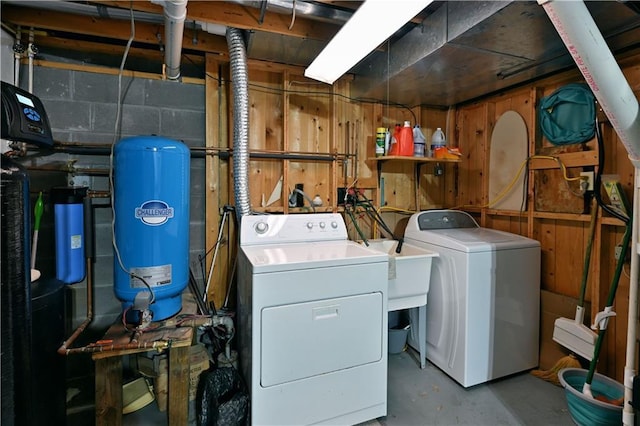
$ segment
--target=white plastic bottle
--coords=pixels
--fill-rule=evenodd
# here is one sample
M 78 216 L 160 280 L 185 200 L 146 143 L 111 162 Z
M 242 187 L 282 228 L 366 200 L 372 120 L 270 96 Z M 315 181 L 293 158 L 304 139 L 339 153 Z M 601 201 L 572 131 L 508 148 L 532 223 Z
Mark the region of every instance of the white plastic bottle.
M 437 128 L 435 132 L 433 133 L 431 143 L 431 156 L 435 156 L 435 150 L 438 148 L 445 147 L 446 145 L 446 140 L 445 135 L 442 130 L 441 128 Z
M 389 155 L 389 153 L 391 142 L 392 136 L 389 130 L 387 129 L 385 133 L 384 151 L 384 155 Z
M 425 153 L 425 149 L 426 141 L 424 136 L 420 128 L 420 125 L 416 124 L 413 129 L 414 147 L 414 157 L 424 157 Z

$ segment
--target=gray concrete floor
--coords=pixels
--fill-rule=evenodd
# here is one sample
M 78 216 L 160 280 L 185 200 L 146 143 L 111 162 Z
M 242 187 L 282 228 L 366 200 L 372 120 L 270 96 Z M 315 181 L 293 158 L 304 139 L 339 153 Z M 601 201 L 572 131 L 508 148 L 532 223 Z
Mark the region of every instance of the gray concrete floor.
M 484 426 L 511 425 L 573 425 L 569 415 L 563 389 L 533 376 L 526 372 L 465 389 L 428 361 L 426 368 L 421 370 L 413 353 L 403 352 L 399 354 L 389 355 L 388 382 L 388 415 L 359 426 L 397 426 L 428 425 L 439 426 L 462 425 Z M 124 426 L 156 425 L 166 425 L 166 413 L 159 413 L 155 402 L 140 410 L 124 416 L 123 422 Z
M 389 355 L 388 412 L 386 417 L 378 419 L 379 424 L 392 426 L 399 425 L 472 425 L 476 426 L 493 425 L 572 425 L 563 389 L 533 376 L 525 372 L 465 389 L 429 362 L 422 371 L 411 353 L 403 352 L 399 354 Z

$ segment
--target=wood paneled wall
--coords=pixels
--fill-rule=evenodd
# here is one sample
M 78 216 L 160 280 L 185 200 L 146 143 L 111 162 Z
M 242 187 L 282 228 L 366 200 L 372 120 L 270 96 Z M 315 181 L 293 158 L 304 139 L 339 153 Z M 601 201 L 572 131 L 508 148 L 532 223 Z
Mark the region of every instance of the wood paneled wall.
M 583 81 L 577 71 L 567 72 L 448 110 L 426 107 L 389 105 L 384 102 L 366 102 L 350 99 L 349 78 L 342 79 L 332 87 L 304 78 L 301 68 L 258 62 L 249 62 L 250 120 L 250 148 L 252 152 L 322 154 L 333 156 L 331 161 L 288 159 L 250 159 L 250 199 L 253 210 L 274 213 L 310 212 L 307 201 L 304 208 L 289 208 L 288 194 L 300 182 L 309 196 L 319 195 L 324 202 L 319 211 L 340 211 L 336 188 L 354 185 L 374 201 L 392 227 L 401 226 L 407 212 L 436 208 L 460 208 L 471 212 L 484 226 L 531 237 L 542 243 L 542 289 L 564 296 L 577 297 L 581 278 L 590 217 L 585 200 L 569 191 L 557 162 L 538 158 L 529 161 L 527 203 L 523 212 L 492 209 L 488 198 L 489 156 L 491 134 L 500 116 L 507 111 L 516 111 L 526 122 L 530 155 L 557 155 L 563 159 L 570 177 L 598 165 L 596 140 L 566 148 L 553 147 L 542 135 L 537 126 L 536 106 L 541 99 L 565 84 Z M 464 160 L 457 164 L 443 164 L 445 174 L 437 175 L 431 163 L 421 166 L 417 177 L 413 163 L 383 162 L 378 173 L 374 150 L 376 127 L 392 127 L 406 120 L 420 123 L 428 145 L 434 130 L 439 126 L 445 131 L 449 145 L 460 147 Z M 595 246 L 593 250 L 587 297 L 592 306 L 592 316 L 603 308 L 615 266 L 614 251 L 621 240 L 624 229 L 620 221 L 600 212 L 598 217 Z M 207 146 L 223 149 L 232 148 L 232 109 L 226 65 L 207 59 Z M 629 280 L 623 273 L 615 303 L 616 317 L 610 324 L 599 366 L 600 372 L 621 380 L 623 373 Z M 208 248 L 215 244 L 222 205 L 233 202 L 232 163 L 214 156 L 210 160 L 209 189 L 216 200 L 208 203 Z M 633 168 L 604 115 L 600 113 L 603 124 L 605 153 L 604 173 L 618 175 L 628 197 L 632 196 Z M 231 247 L 225 253 L 212 289 L 218 307 L 231 279 L 234 254 Z M 640 93 L 640 54 L 620 60 L 621 65 L 636 93 Z M 264 205 L 281 177 L 284 189 L 275 204 Z M 361 217 L 361 226 L 368 237 L 378 237 L 376 230 Z M 236 241 L 232 226 L 225 235 L 225 241 Z M 354 229 L 350 226 L 350 237 L 358 239 Z
M 464 154 L 464 160 L 459 166 L 457 204 L 476 215 L 484 226 L 531 237 L 541 242 L 542 250 L 541 288 L 556 294 L 578 298 L 590 223 L 589 204 L 578 192 L 578 182 L 566 182 L 558 165 L 543 159 L 529 161 L 529 182 L 527 206 L 523 211 L 496 210 L 485 207 L 488 202 L 487 180 L 491 172 L 487 161 L 491 133 L 498 119 L 505 111 L 512 110 L 518 112 L 526 122 L 529 139 L 529 156 L 552 155 L 561 158 L 567 168 L 568 177 L 578 176 L 580 172 L 597 168 L 598 154 L 596 137 L 586 143 L 562 147 L 553 146 L 543 135 L 536 121 L 536 107 L 542 98 L 565 84 L 584 81 L 576 70 L 538 81 L 532 84 L 491 96 L 474 103 L 458 106 L 456 118 L 457 144 Z M 624 224 L 601 210 L 597 216 L 596 237 L 592 253 L 586 298 L 591 304 L 591 317 L 604 308 L 613 279 L 616 264 L 615 255 L 616 246 L 621 243 L 624 232 Z M 621 381 L 624 373 L 629 283 L 627 262 L 620 280 L 614 304 L 616 315 L 609 323 L 597 371 Z M 628 198 L 632 199 L 634 170 L 623 147 L 602 111 L 597 112 L 602 127 L 605 156 L 603 173 L 617 175 Z M 640 98 L 640 55 L 623 58 L 620 63 L 629 82 Z M 552 335 L 552 330 L 540 330 L 543 335 Z

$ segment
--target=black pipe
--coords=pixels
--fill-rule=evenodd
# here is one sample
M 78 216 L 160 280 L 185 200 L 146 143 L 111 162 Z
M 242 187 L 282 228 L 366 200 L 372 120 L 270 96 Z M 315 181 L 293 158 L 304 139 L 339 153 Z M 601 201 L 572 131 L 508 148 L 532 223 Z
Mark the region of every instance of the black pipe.
M 330 161 L 334 161 L 337 156 L 329 155 L 298 154 L 282 153 L 249 153 L 250 158 L 265 159 L 276 159 L 299 160 L 303 160 Z M 219 152 L 218 155 L 221 159 L 228 159 L 233 156 L 233 152 L 228 152 Z
M 365 209 L 365 212 L 369 218 L 373 220 L 386 232 L 390 235 L 392 239 L 398 242 L 397 247 L 396 245 L 395 253 L 400 254 L 404 243 L 403 237 L 396 236 L 392 230 L 388 226 L 382 217 L 373 205 L 370 199 L 363 194 L 359 193 L 358 192 L 358 196 L 363 198 L 365 202 L 358 201 L 358 205 L 363 205 Z
M 263 159 L 272 159 L 318 161 L 335 161 L 338 156 L 330 154 L 322 155 L 287 153 L 265 153 L 255 152 L 249 154 L 250 158 Z M 51 151 L 79 155 L 90 155 L 105 156 L 111 154 L 111 147 L 99 146 L 94 147 L 86 146 L 78 146 L 56 143 Z M 205 158 L 209 153 L 204 149 L 191 149 L 190 154 L 191 158 Z M 227 160 L 233 156 L 233 152 L 227 151 L 219 151 L 209 155 L 217 155 L 220 159 Z M 48 150 L 40 148 L 40 152 L 46 155 Z

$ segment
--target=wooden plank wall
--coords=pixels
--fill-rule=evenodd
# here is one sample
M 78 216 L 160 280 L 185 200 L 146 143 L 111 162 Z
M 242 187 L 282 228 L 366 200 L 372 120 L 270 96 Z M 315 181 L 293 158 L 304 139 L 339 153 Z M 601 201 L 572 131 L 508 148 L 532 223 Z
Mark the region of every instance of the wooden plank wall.
M 566 147 L 554 147 L 542 134 L 536 121 L 536 106 L 542 98 L 565 84 L 584 81 L 579 73 L 570 71 L 539 81 L 533 84 L 491 96 L 471 104 L 458 106 L 456 118 L 456 143 L 464 154 L 464 160 L 459 166 L 457 204 L 477 216 L 483 226 L 528 236 L 540 241 L 542 246 L 542 289 L 561 295 L 578 298 L 590 219 L 588 205 L 582 196 L 576 196 L 578 182 L 566 182 L 557 164 L 531 160 L 529 175 L 528 207 L 524 212 L 495 210 L 486 207 L 488 193 L 486 184 L 489 174 L 487 156 L 491 132 L 498 119 L 505 111 L 514 110 L 522 116 L 527 126 L 530 145 L 530 155 L 556 155 L 564 159 L 569 177 L 576 176 L 583 170 L 593 170 L 598 161 L 596 138 L 583 144 Z M 592 306 L 591 317 L 603 309 L 614 274 L 616 262 L 614 254 L 616 246 L 621 242 L 625 230 L 622 222 L 600 211 L 596 228 L 596 241 L 593 248 L 586 299 Z M 629 285 L 627 261 L 625 272 L 621 277 L 614 305 L 618 317 L 610 321 L 597 371 L 621 381 L 623 377 L 626 337 L 626 324 Z M 602 123 L 605 153 L 604 174 L 618 175 L 628 198 L 632 199 L 634 170 L 623 147 L 603 113 L 599 111 L 598 116 Z M 620 64 L 636 94 L 640 96 L 640 56 L 636 55 L 621 60 Z
M 302 208 L 289 206 L 289 195 L 297 184 L 302 184 L 304 192 L 311 198 L 319 196 L 323 203 L 316 211 L 343 211 L 337 196 L 337 188 L 354 187 L 377 206 L 409 211 L 451 205 L 455 197 L 456 165 L 444 165 L 444 176 L 434 176 L 433 165 L 420 167 L 417 208 L 414 169 L 413 164 L 394 163 L 384 167 L 380 175 L 385 183 L 383 192 L 379 190 L 377 164 L 375 160 L 375 130 L 379 126 L 391 127 L 406 120 L 413 124 L 420 119 L 426 139 L 430 140 L 437 126 L 454 132 L 454 112 L 430 108 L 393 106 L 367 101 L 354 100 L 350 96 L 350 79 L 344 78 L 330 86 L 305 78 L 302 68 L 249 60 L 249 147 L 252 153 L 275 155 L 292 154 L 332 156 L 332 161 L 282 158 L 251 158 L 249 166 L 249 197 L 252 211 L 270 213 L 302 213 L 312 211 L 307 199 Z M 223 205 L 234 203 L 233 173 L 232 160 L 221 160 L 217 153 L 233 150 L 233 107 L 228 63 L 217 63 L 211 56 L 207 61 L 207 146 L 211 148 L 208 163 L 208 185 L 212 196 L 207 205 L 207 248 L 214 247 L 217 241 Z M 221 306 L 232 278 L 235 244 L 221 246 L 210 291 L 217 306 Z M 356 222 L 366 238 L 380 236 L 379 231 L 364 214 L 356 215 Z M 236 237 L 232 222 L 223 231 L 222 242 L 234 242 Z M 274 203 L 266 205 L 279 180 L 283 188 Z M 354 224 L 347 219 L 350 238 L 361 239 Z M 394 227 L 399 218 L 390 213 L 389 226 Z
M 542 289 L 561 295 L 577 298 L 588 234 L 590 216 L 582 198 L 569 193 L 556 161 L 537 158 L 529 161 L 527 202 L 525 211 L 493 210 L 488 204 L 488 152 L 492 132 L 499 117 L 506 111 L 517 111 L 526 123 L 531 155 L 562 155 L 571 177 L 597 164 L 596 140 L 566 149 L 555 148 L 541 135 L 536 122 L 536 106 L 540 99 L 566 83 L 583 81 L 576 71 L 567 72 L 448 110 L 418 106 L 406 107 L 351 99 L 348 77 L 331 87 L 304 78 L 302 68 L 249 61 L 250 119 L 250 150 L 277 153 L 315 153 L 333 155 L 333 161 L 274 159 L 251 159 L 250 164 L 250 197 L 253 210 L 274 213 L 310 212 L 307 201 L 303 208 L 288 207 L 288 194 L 300 182 L 309 196 L 319 195 L 324 203 L 318 211 L 341 211 L 336 188 L 353 185 L 374 202 L 389 225 L 400 232 L 410 212 L 434 208 L 462 208 L 472 213 L 483 226 L 507 231 L 540 240 L 542 247 Z M 392 127 L 406 120 L 420 123 L 428 145 L 434 130 L 439 126 L 445 131 L 449 145 L 459 147 L 463 154 L 463 162 L 456 164 L 443 164 L 444 174 L 438 176 L 432 163 L 421 166 L 416 200 L 416 180 L 414 164 L 406 162 L 383 162 L 378 173 L 374 150 L 376 127 Z M 599 214 L 587 298 L 592 306 L 592 316 L 603 307 L 615 265 L 614 253 L 624 230 L 619 220 Z M 207 97 L 208 146 L 230 148 L 232 144 L 231 100 L 228 84 L 217 90 L 208 86 L 218 84 L 212 76 L 225 67 L 208 60 Z M 615 303 L 618 316 L 610 324 L 598 371 L 620 380 L 623 374 L 627 300 L 629 281 L 623 274 Z M 214 158 L 210 162 L 209 187 L 217 200 L 207 204 L 208 248 L 216 241 L 221 205 L 233 202 L 232 163 Z M 603 123 L 606 173 L 619 175 L 628 197 L 632 196 L 633 168 L 610 125 Z M 233 253 L 231 247 L 222 258 L 225 264 L 212 287 L 217 304 L 231 279 Z M 640 54 L 620 60 L 633 89 L 640 93 Z M 368 238 L 380 236 L 379 231 L 362 215 L 358 217 L 359 225 Z M 274 205 L 264 206 L 280 177 L 283 181 L 283 190 Z M 360 239 L 353 225 L 347 220 L 351 239 Z M 227 241 L 236 241 L 231 231 Z

